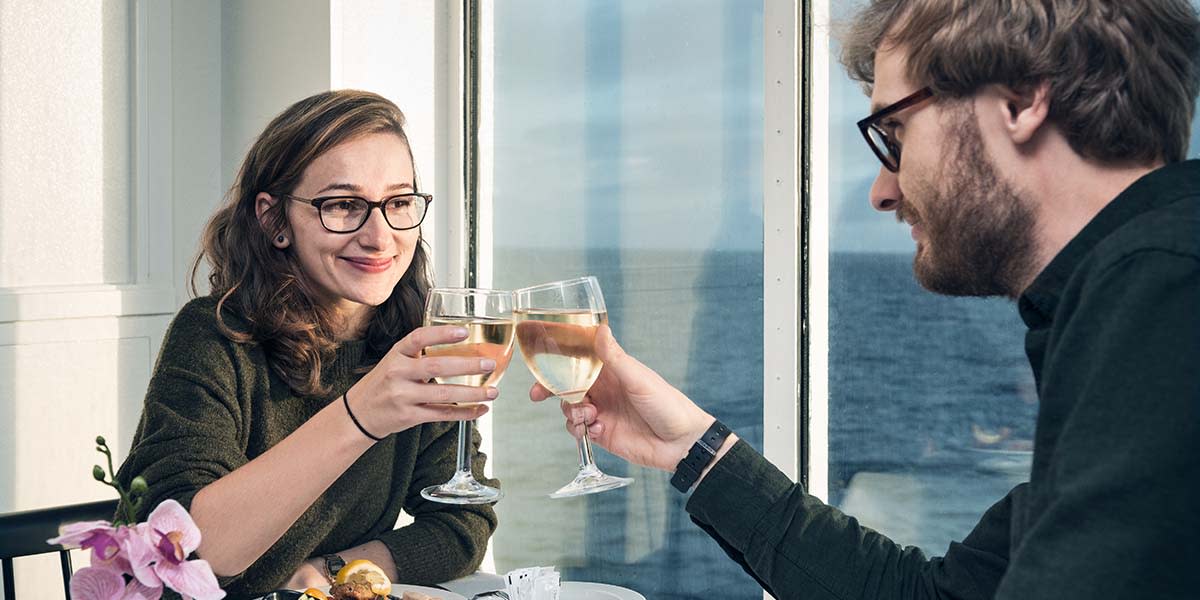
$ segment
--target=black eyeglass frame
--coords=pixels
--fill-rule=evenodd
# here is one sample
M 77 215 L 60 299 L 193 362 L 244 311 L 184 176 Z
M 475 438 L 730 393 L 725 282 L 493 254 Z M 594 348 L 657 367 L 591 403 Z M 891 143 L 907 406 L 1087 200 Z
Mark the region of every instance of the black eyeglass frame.
M 391 196 L 379 201 L 372 201 L 362 197 L 349 195 L 333 196 L 325 196 L 314 198 L 306 198 L 289 194 L 280 194 L 285 198 L 310 204 L 318 210 L 318 216 L 323 228 L 332 233 L 346 234 L 353 233 L 361 229 L 369 219 L 372 210 L 378 208 L 386 224 L 395 231 L 404 231 L 414 229 L 420 226 L 428 214 L 430 205 L 433 200 L 433 195 L 426 193 L 413 192 Z M 324 203 L 336 200 L 357 200 L 366 203 L 368 208 L 359 224 L 353 229 L 342 231 L 333 229 L 325 224 L 321 208 Z M 398 227 L 392 224 L 388 218 L 384 206 L 390 201 L 405 197 L 417 197 L 423 199 L 425 203 L 425 209 L 417 223 L 408 227 Z
M 879 124 L 884 118 L 913 106 L 936 95 L 930 87 L 925 87 L 900 100 L 879 110 L 856 123 L 868 145 L 879 159 L 885 168 L 894 173 L 899 171 L 901 151 L 901 145 Z M 878 133 L 886 148 L 879 148 L 869 133 L 872 128 Z

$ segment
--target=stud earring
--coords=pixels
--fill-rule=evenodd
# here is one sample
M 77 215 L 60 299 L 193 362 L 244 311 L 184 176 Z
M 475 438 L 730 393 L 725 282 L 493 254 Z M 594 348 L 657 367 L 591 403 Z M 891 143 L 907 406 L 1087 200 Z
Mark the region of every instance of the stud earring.
M 276 241 L 276 242 L 281 244 L 287 241 L 285 236 L 281 234 L 282 235 L 277 236 Z

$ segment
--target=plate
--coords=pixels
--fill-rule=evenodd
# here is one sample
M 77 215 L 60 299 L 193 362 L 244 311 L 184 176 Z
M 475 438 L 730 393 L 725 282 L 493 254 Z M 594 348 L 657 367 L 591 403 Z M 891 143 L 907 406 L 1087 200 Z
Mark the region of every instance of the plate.
M 606 584 L 585 582 L 562 582 L 560 590 L 560 600 L 646 600 L 644 596 L 626 588 Z
M 463 596 L 446 590 L 416 585 L 392 583 L 392 590 L 391 597 L 399 600 L 405 591 L 420 592 L 438 598 L 445 600 L 468 600 Z M 328 594 L 330 586 L 317 587 Z

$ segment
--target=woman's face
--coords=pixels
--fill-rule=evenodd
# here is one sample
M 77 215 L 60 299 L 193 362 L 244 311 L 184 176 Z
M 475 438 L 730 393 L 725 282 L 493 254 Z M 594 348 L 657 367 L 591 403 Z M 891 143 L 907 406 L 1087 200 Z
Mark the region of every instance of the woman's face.
M 273 242 L 278 247 L 290 247 L 295 254 L 309 285 L 318 293 L 323 304 L 337 309 L 352 324 L 360 324 L 370 308 L 385 302 L 410 265 L 419 237 L 419 228 L 400 231 L 389 226 L 378 208 L 371 208 L 367 221 L 353 233 L 332 233 L 323 227 L 317 209 L 307 202 L 259 194 L 259 215 L 265 207 L 277 201 L 285 201 L 288 226 L 283 243 L 277 237 Z M 401 138 L 391 133 L 376 133 L 355 138 L 333 148 L 313 161 L 305 170 L 300 183 L 291 193 L 308 199 L 329 196 L 357 196 L 377 202 L 399 194 L 414 192 L 414 169 L 407 146 Z

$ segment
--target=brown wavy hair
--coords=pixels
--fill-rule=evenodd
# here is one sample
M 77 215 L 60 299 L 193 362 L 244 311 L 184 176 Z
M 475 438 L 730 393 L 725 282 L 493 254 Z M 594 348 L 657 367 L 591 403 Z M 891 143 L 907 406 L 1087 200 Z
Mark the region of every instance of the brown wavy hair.
M 986 84 L 1003 84 L 1019 91 L 1049 83 L 1050 116 L 1078 155 L 1107 164 L 1152 164 L 1158 161 L 1177 162 L 1186 158 L 1196 98 L 1200 90 L 1200 19 L 1188 0 L 872 0 L 849 24 L 842 36 L 842 61 L 851 76 L 869 87 L 874 83 L 874 54 L 883 45 L 906 48 L 908 78 L 917 84 L 930 86 L 940 97 L 961 98 L 972 95 Z
M 293 251 L 276 248 L 270 241 L 287 227 L 286 202 L 278 202 L 258 219 L 254 198 L 260 191 L 276 196 L 293 192 L 309 164 L 330 149 L 360 136 L 375 133 L 393 133 L 402 139 L 412 159 L 411 147 L 404 130 L 405 117 L 396 105 L 377 94 L 353 89 L 319 93 L 293 104 L 272 120 L 251 147 L 223 204 L 206 226 L 191 274 L 192 294 L 196 295 L 195 277 L 201 262 L 207 261 L 211 268 L 208 278 L 211 295 L 218 296 L 217 315 L 219 327 L 228 338 L 236 342 L 262 344 L 271 368 L 299 394 L 324 395 L 330 391 L 321 381 L 321 366 L 339 346 L 335 338 L 336 313 L 315 300 L 318 296 L 303 272 Z M 421 325 L 423 308 L 430 285 L 429 263 L 424 241 L 419 239 L 410 265 L 388 299 L 375 309 L 366 331 L 367 355 L 375 360 L 383 356 L 394 342 Z M 226 313 L 234 314 L 245 323 L 245 331 L 233 328 L 226 321 Z

